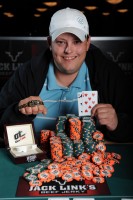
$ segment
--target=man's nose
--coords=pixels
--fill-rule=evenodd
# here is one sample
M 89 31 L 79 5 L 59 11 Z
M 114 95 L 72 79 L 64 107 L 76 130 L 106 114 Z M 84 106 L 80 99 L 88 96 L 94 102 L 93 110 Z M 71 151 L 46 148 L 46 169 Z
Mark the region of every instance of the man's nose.
M 68 43 L 67 45 L 66 43 L 65 52 L 66 53 L 71 53 L 72 51 L 72 47 L 73 49 L 72 44 Z

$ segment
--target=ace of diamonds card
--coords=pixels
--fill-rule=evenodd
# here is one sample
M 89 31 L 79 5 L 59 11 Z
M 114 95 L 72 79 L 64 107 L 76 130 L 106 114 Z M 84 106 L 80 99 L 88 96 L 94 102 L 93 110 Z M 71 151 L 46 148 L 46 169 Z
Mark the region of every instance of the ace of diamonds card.
M 91 110 L 98 102 L 98 92 L 96 91 L 83 91 L 78 93 L 77 92 L 78 102 L 78 108 L 79 116 L 90 116 L 91 114 Z

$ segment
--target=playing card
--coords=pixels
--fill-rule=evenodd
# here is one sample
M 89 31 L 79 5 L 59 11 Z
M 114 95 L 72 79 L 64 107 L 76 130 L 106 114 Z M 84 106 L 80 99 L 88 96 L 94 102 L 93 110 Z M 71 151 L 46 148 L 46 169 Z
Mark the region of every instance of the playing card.
M 79 116 L 83 116 L 83 107 L 82 96 L 82 92 L 78 92 L 80 93 L 77 93 L 78 101 L 78 108 Z
M 91 109 L 98 103 L 97 96 L 97 91 L 83 91 L 82 93 L 82 97 L 83 111 L 84 115 L 89 115 L 90 117 L 91 113 Z
M 79 116 L 90 116 L 91 114 L 91 110 L 98 102 L 98 95 L 97 91 L 83 91 L 79 94 L 78 92 L 78 102 Z

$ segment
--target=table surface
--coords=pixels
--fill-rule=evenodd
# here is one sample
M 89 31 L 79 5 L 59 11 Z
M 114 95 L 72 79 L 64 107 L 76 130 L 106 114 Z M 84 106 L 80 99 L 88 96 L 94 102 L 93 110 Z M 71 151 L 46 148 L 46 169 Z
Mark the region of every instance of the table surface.
M 112 176 L 111 178 L 107 178 L 108 187 L 109 187 L 111 194 L 112 195 L 106 196 L 72 196 L 74 197 L 70 196 L 71 197 L 65 196 L 70 200 L 75 198 L 78 199 L 82 199 L 80 198 L 87 199 L 110 199 L 108 200 L 115 199 L 133 199 L 133 144 L 109 144 L 108 143 L 106 152 L 113 152 L 121 154 L 122 158 L 120 162 L 120 164 L 116 164 L 115 167 L 115 171 Z M 0 148 L 0 199 L 4 200 L 9 199 L 7 200 L 20 199 L 28 200 L 31 199 L 41 199 L 46 200 L 50 198 L 51 197 L 44 196 L 46 197 L 16 197 L 16 192 L 20 176 L 22 176 L 25 171 L 27 167 L 33 166 L 34 163 L 15 164 L 12 161 L 9 157 L 7 150 L 3 148 Z M 65 197 L 56 197 L 56 199 L 65 199 Z

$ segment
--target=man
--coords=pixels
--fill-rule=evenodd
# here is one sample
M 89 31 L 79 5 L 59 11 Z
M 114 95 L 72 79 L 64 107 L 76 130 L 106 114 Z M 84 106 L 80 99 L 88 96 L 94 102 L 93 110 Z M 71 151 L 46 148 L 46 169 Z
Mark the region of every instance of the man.
M 48 39 L 49 49 L 47 50 L 41 55 L 32 59 L 19 68 L 5 85 L 2 90 L 0 96 L 0 111 L 1 115 L 0 122 L 2 128 L 4 124 L 15 123 L 29 122 L 33 121 L 35 126 L 36 134 L 38 137 L 41 129 L 50 129 L 54 130 L 55 128 L 57 117 L 61 115 L 72 114 L 78 115 L 77 93 L 83 91 L 97 90 L 99 101 L 97 105 L 92 108 L 92 117 L 94 117 L 98 125 L 98 129 L 103 131 L 107 139 L 118 142 L 127 142 L 133 139 L 131 132 L 131 121 L 130 110 L 126 103 L 125 103 L 127 95 L 125 95 L 127 89 L 124 80 L 126 79 L 120 69 L 112 62 L 107 59 L 101 52 L 101 51 L 94 46 L 90 44 L 89 27 L 87 20 L 84 14 L 76 9 L 67 8 L 58 11 L 52 16 L 49 29 L 49 35 Z

